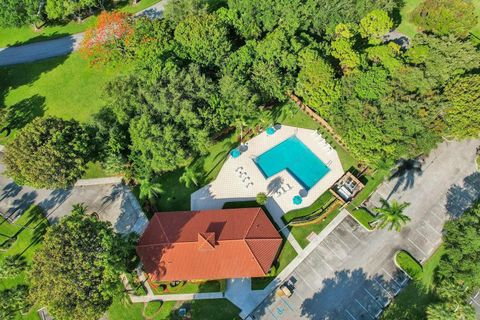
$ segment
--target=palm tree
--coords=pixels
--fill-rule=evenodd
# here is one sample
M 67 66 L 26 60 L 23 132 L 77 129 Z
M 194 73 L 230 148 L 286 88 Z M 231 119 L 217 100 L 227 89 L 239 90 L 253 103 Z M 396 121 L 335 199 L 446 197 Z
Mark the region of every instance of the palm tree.
M 195 170 L 196 168 L 192 166 L 188 166 L 190 167 L 186 167 L 183 173 L 179 178 L 179 182 L 183 182 L 187 188 L 191 188 L 190 187 L 192 183 L 196 186 L 198 186 L 198 181 L 200 174 Z
M 148 200 L 150 203 L 156 197 L 160 194 L 164 192 L 162 185 L 154 180 L 155 179 L 146 178 L 140 181 L 140 188 L 139 197 L 141 201 L 143 201 Z
M 76 203 L 78 204 L 73 204 L 72 208 L 72 212 L 74 212 L 84 215 L 82 214 L 86 214 L 87 210 L 87 206 L 83 203 Z
M 384 228 L 388 226 L 388 230 L 394 229 L 399 232 L 401 229 L 410 219 L 407 215 L 403 214 L 403 211 L 411 204 L 407 203 L 401 203 L 401 204 L 394 200 L 390 204 L 386 199 L 381 199 L 382 206 L 374 209 L 378 214 L 374 222 L 377 228 Z

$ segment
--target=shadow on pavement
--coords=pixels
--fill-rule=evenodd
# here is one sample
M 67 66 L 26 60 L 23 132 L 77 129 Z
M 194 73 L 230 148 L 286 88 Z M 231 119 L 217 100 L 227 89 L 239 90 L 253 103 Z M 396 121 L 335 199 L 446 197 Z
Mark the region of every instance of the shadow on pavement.
M 476 200 L 480 198 L 480 172 L 476 172 L 464 178 L 462 186 L 456 185 L 451 186 L 447 194 L 447 199 L 446 208 L 448 213 L 451 217 L 456 218 L 460 216 L 463 212 L 471 207 Z

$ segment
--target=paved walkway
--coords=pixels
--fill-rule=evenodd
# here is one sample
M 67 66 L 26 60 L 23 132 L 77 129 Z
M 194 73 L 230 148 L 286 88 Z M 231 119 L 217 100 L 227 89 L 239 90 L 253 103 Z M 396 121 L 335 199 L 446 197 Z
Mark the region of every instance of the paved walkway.
M 83 32 L 72 35 L 52 40 L 45 41 L 27 44 L 19 46 L 0 48 L 0 66 L 12 65 L 31 62 L 50 58 L 54 57 L 67 55 L 74 51 L 78 50 L 80 44 L 84 36 Z M 166 4 L 167 0 L 163 0 L 137 13 L 136 16 L 146 16 L 150 18 L 158 18 L 162 17 L 165 4 Z
M 399 181 L 386 181 L 372 197 L 370 204 L 375 205 L 376 199 L 392 193 L 390 198 L 412 203 L 405 212 L 413 220 L 399 233 L 386 230 L 366 231 L 353 219 L 348 215 L 319 242 L 303 261 L 299 263 L 287 277 L 293 284 L 293 296 L 289 298 L 279 297 L 273 291 L 254 312 L 256 319 L 374 319 L 402 288 L 407 280 L 405 274 L 396 268 L 393 262 L 394 254 L 401 249 L 406 249 L 419 261 L 424 262 L 431 255 L 441 242 L 441 232 L 444 221 L 453 216 L 457 216 L 472 204 L 480 195 L 480 175 L 475 166 L 475 152 L 480 140 L 457 142 L 444 142 L 436 150 L 431 153 L 422 169 L 422 174 L 410 176 L 408 186 L 394 189 Z M 249 310 L 242 310 L 242 316 L 248 315 Z

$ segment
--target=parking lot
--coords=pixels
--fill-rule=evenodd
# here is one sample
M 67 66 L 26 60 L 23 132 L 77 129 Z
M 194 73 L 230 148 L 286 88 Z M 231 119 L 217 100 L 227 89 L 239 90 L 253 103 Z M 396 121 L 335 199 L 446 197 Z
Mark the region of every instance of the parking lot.
M 291 319 L 375 319 L 406 284 L 408 280 L 407 276 L 396 268 L 391 258 L 391 252 L 382 251 L 382 245 L 378 246 L 379 251 L 378 260 L 368 261 L 372 268 L 365 270 L 360 267 L 365 264 L 363 252 L 371 246 L 372 234 L 365 230 L 352 217 L 347 216 L 317 247 L 291 275 L 287 285 L 293 293 L 290 297 L 283 296 L 273 293 L 261 304 L 253 314 L 253 319 L 270 319 L 274 320 Z

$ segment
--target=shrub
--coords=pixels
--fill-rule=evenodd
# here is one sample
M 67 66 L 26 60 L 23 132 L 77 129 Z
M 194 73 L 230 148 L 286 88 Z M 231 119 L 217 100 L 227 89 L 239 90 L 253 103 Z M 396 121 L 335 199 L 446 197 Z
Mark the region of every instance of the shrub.
M 395 260 L 398 266 L 404 270 L 410 277 L 414 279 L 418 279 L 421 275 L 423 271 L 422 267 L 417 260 L 416 260 L 406 251 L 400 251 L 395 255 Z

